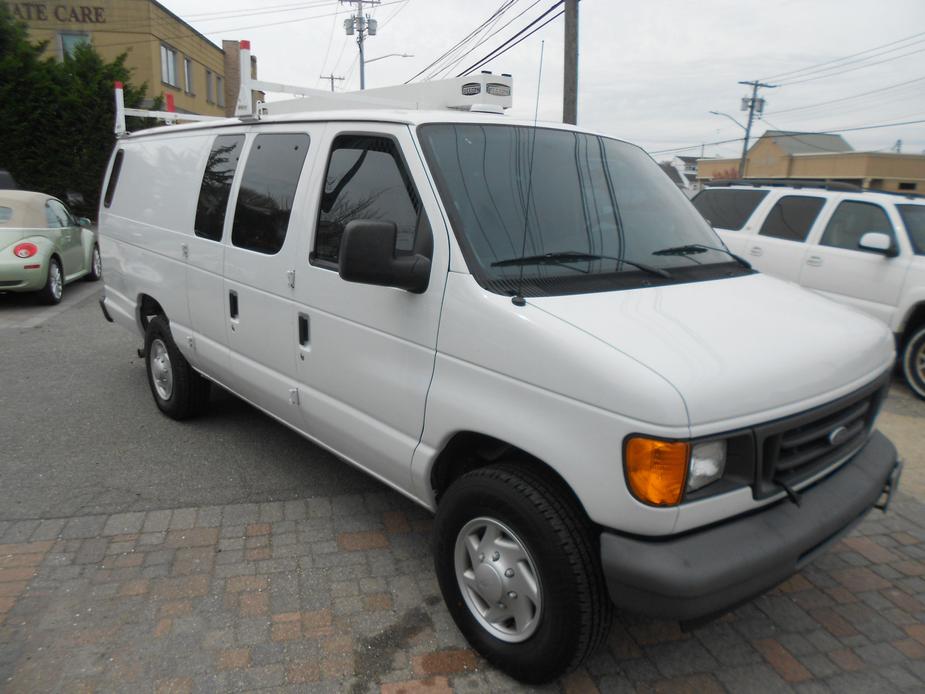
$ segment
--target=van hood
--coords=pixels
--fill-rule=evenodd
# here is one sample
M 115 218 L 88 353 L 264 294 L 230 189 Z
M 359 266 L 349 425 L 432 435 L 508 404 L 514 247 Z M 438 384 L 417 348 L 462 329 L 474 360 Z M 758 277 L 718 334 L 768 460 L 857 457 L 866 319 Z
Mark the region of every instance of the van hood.
M 674 385 L 685 402 L 692 427 L 718 422 L 746 425 L 757 413 L 777 417 L 827 401 L 881 373 L 894 359 L 893 338 L 885 326 L 872 318 L 802 288 L 765 275 L 755 274 L 741 277 L 634 290 L 528 299 L 530 304 L 591 335 L 649 367 Z

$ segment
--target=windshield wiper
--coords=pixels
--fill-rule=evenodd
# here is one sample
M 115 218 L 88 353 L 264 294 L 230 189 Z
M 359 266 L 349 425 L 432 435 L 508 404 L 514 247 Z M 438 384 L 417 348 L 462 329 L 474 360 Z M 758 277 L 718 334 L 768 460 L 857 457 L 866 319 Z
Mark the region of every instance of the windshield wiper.
M 702 244 L 690 244 L 667 248 L 652 252 L 652 255 L 662 256 L 667 255 L 678 255 L 682 256 L 710 251 L 717 251 L 728 255 L 745 268 L 752 269 L 752 265 L 747 260 L 725 248 L 709 246 Z
M 611 260 L 634 267 L 643 271 L 668 279 L 674 278 L 667 270 L 612 256 L 570 251 L 563 252 L 550 253 L 513 258 L 492 262 L 491 267 L 500 267 L 550 263 L 551 264 L 559 264 L 567 262 L 578 262 L 600 260 Z

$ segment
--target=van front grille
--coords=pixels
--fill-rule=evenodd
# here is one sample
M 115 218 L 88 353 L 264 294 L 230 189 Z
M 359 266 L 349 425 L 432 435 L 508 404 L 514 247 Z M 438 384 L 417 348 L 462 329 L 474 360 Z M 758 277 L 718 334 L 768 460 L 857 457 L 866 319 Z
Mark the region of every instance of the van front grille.
M 850 395 L 823 406 L 755 428 L 758 458 L 755 492 L 755 498 L 763 498 L 779 492 L 784 488 L 791 488 L 834 465 L 847 459 L 863 446 L 868 437 L 888 387 L 889 379 L 888 375 Z

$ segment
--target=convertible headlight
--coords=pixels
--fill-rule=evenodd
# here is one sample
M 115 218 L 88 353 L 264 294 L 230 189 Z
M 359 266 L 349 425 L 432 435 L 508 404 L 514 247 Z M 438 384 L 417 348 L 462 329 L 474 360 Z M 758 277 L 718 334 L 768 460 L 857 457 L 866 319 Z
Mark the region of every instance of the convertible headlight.
M 723 477 L 726 461 L 726 451 L 727 447 L 725 441 L 713 441 L 694 445 L 691 452 L 691 457 L 686 489 L 692 491 L 699 489 Z

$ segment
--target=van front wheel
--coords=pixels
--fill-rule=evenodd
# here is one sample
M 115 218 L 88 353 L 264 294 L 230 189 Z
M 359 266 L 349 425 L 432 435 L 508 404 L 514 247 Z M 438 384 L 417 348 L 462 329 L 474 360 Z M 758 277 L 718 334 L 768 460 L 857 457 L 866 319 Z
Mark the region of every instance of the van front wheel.
M 177 348 L 170 331 L 168 322 L 163 316 L 155 316 L 149 320 L 146 331 L 144 354 L 149 385 L 158 408 L 166 415 L 178 421 L 200 413 L 205 408 L 209 398 L 210 383 L 193 369 Z
M 436 573 L 446 604 L 460 630 L 472 646 L 494 665 L 516 679 L 531 684 L 545 683 L 578 666 L 606 637 L 612 613 L 590 527 L 569 494 L 523 464 L 504 464 L 471 471 L 452 484 L 439 503 L 434 528 L 434 553 Z
M 918 331 L 912 334 L 906 342 L 902 357 L 903 370 L 907 383 L 919 398 L 925 399 L 925 327 L 921 327 Z

